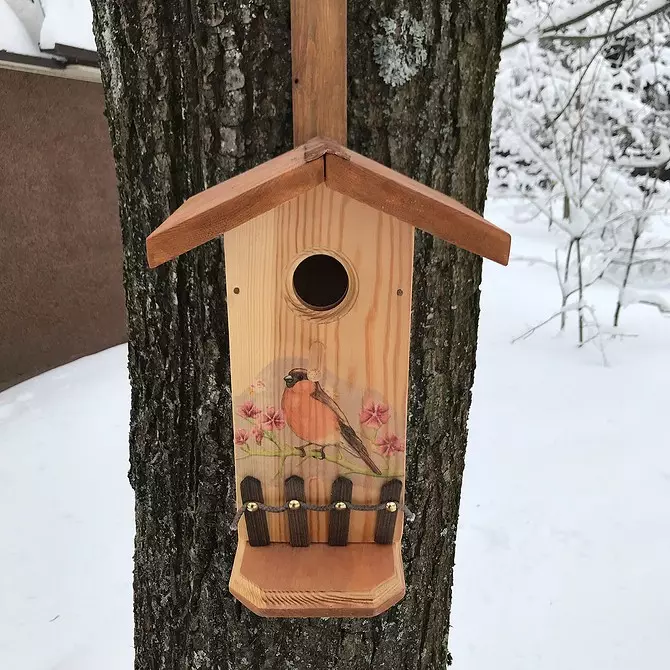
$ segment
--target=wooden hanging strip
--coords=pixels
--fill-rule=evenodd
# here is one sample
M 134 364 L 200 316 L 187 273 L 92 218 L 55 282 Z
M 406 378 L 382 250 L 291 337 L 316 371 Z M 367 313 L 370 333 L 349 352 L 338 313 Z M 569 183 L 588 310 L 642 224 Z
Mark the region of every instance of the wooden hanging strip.
M 291 0 L 291 25 L 293 86 L 292 91 L 294 142 L 297 146 L 316 136 L 324 136 L 346 145 L 347 137 L 347 0 Z
M 285 480 L 285 498 L 288 505 L 287 513 L 288 517 L 290 544 L 295 547 L 307 547 L 310 543 L 307 518 L 307 512 L 304 506 L 305 498 L 304 479 L 296 475 L 293 475 Z
M 377 515 L 375 533 L 375 542 L 379 544 L 391 544 L 393 540 L 397 514 L 401 505 L 400 500 L 402 489 L 402 482 L 398 479 L 393 479 L 383 485 L 380 494 L 380 503 L 387 503 L 386 509 L 378 511 Z
M 352 494 L 353 484 L 351 480 L 345 477 L 341 476 L 334 480 L 332 487 L 331 501 L 336 507 L 329 512 L 329 527 L 328 544 L 332 546 L 346 546 L 348 542 L 350 516 L 351 512 L 345 504 L 352 502 Z
M 250 546 L 265 546 L 270 544 L 270 540 L 266 512 L 257 507 L 259 503 L 264 503 L 264 499 L 262 489 L 261 482 L 257 479 L 251 476 L 247 476 L 241 481 L 240 488 L 240 492 L 242 501 L 245 506 L 245 510 L 244 514 Z

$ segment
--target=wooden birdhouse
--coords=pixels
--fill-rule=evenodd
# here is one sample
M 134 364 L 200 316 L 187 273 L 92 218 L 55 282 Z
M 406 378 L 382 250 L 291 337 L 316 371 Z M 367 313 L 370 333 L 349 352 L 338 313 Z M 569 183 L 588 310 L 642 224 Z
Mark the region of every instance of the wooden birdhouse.
M 452 199 L 346 148 L 346 53 L 344 3 L 338 0 L 316 3 L 293 0 L 294 135 L 305 142 L 289 152 L 188 199 L 146 240 L 150 267 L 155 267 L 223 234 L 229 324 L 237 494 L 240 511 L 239 542 L 229 587 L 234 596 L 256 613 L 268 616 L 374 616 L 396 603 L 405 593 L 400 543 L 403 526 L 407 400 L 414 227 L 475 253 L 506 265 L 510 246 L 509 235 Z M 338 140 L 312 137 L 322 131 Z

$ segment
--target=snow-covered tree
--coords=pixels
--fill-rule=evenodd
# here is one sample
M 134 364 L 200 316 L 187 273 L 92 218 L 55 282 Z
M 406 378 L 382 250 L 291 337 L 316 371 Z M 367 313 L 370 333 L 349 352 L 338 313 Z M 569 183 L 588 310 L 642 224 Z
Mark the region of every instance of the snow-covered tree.
M 510 7 L 503 56 L 497 82 L 492 143 L 491 192 L 518 192 L 535 206 L 560 234 L 555 265 L 563 299 L 559 313 L 564 327 L 568 312 L 577 312 L 580 344 L 590 337 L 584 330 L 588 325 L 601 332 L 585 297 L 586 288 L 600 280 L 615 282 L 620 288 L 613 322 L 618 325 L 621 308 L 636 301 L 666 307 L 658 296 L 631 289 L 644 267 L 666 273 L 665 247 L 655 228 L 669 203 L 670 119 L 668 96 L 670 89 L 670 4 L 650 1 L 630 0 L 606 2 L 517 0 Z

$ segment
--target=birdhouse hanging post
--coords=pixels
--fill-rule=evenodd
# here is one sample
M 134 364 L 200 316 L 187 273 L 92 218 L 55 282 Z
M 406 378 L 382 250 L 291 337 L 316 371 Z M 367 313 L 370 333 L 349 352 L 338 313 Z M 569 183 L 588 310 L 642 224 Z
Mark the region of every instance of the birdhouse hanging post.
M 316 137 L 330 138 L 341 145 L 346 145 L 347 139 L 347 0 L 291 0 L 291 30 L 293 129 L 294 146 L 299 146 Z
M 222 235 L 225 251 L 238 512 L 233 521 L 240 535 L 229 587 L 232 594 L 253 611 L 264 616 L 374 617 L 402 599 L 405 587 L 400 547 L 404 515 L 405 450 L 414 228 L 420 228 L 444 240 L 502 264 L 509 260 L 510 236 L 458 202 L 346 148 L 346 0 L 291 0 L 294 134 L 296 149 L 190 198 L 147 238 L 149 266 L 153 268 Z

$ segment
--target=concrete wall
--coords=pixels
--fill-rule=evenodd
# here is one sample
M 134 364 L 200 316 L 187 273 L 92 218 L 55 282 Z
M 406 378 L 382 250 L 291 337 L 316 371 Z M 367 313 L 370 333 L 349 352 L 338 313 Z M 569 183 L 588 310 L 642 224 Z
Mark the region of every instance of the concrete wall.
M 114 168 L 103 106 L 103 94 L 100 84 L 0 69 L 0 390 L 56 366 L 125 341 L 125 318 L 121 272 L 121 247 Z

